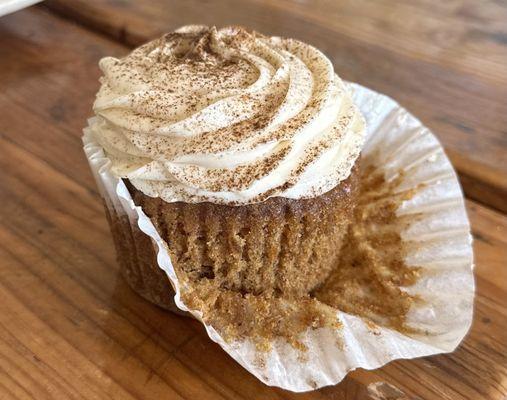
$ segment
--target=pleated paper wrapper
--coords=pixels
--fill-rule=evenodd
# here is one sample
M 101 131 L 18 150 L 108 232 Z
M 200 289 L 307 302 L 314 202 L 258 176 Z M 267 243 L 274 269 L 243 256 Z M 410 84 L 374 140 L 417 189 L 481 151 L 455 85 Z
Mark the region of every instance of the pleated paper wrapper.
M 387 181 L 403 172 L 400 190 L 420 187 L 411 199 L 402 203 L 397 215 L 418 213 L 418 217 L 402 233 L 402 239 L 418 244 L 406 257 L 406 264 L 421 267 L 421 276 L 416 284 L 403 290 L 424 299 L 410 309 L 407 319 L 408 325 L 425 334 L 403 334 L 385 327 L 371 328 L 371 324 L 356 316 L 337 311 L 342 327 L 336 329 L 324 328 L 306 331 L 302 340 L 309 350 L 301 358 L 301 352 L 282 340 L 276 340 L 270 352 L 262 355 L 264 362 L 259 364 L 259 354 L 251 341 L 227 343 L 212 326 L 204 324 L 209 337 L 220 345 L 235 360 L 264 383 L 297 392 L 307 391 L 339 383 L 348 372 L 358 368 L 375 369 L 395 359 L 408 359 L 453 351 L 468 332 L 472 319 L 474 290 L 472 241 L 462 193 L 456 174 L 436 137 L 413 116 L 390 98 L 356 84 L 349 84 L 355 102 L 361 110 L 367 122 L 367 136 L 362 155 L 364 161 L 383 171 Z M 202 321 L 200 312 L 186 308 L 180 297 L 180 286 L 165 244 L 144 211 L 135 205 L 124 183 L 110 172 L 110 162 L 85 128 L 83 139 L 84 148 L 101 193 L 110 212 L 128 216 L 132 225 L 138 227 L 155 242 L 158 249 L 157 260 L 160 268 L 165 271 L 174 288 L 176 306 Z

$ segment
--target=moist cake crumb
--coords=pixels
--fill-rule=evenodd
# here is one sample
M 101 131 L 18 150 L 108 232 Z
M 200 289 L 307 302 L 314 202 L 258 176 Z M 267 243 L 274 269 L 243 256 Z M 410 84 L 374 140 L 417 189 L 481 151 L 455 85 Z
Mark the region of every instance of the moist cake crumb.
M 306 351 L 303 333 L 309 329 L 328 328 L 340 328 L 340 323 L 336 314 L 337 309 L 364 318 L 371 330 L 375 333 L 377 325 L 386 326 L 402 332 L 411 332 L 406 323 L 407 312 L 417 299 L 402 289 L 414 284 L 419 277 L 420 268 L 404 264 L 407 243 L 402 241 L 401 232 L 409 221 L 404 217 L 397 217 L 396 211 L 402 202 L 411 198 L 416 190 L 396 192 L 403 175 L 389 182 L 385 181 L 381 172 L 368 167 L 361 174 L 359 195 L 352 222 L 349 227 L 344 246 L 327 280 L 315 290 L 304 292 L 273 290 L 256 293 L 248 293 L 243 290 L 224 286 L 224 281 L 216 278 L 212 275 L 204 275 L 197 278 L 178 268 L 178 263 L 174 263 L 178 277 L 182 280 L 181 291 L 182 299 L 189 308 L 201 311 L 205 322 L 215 328 L 226 341 L 250 339 L 260 351 L 269 351 L 273 340 L 282 338 L 299 350 Z

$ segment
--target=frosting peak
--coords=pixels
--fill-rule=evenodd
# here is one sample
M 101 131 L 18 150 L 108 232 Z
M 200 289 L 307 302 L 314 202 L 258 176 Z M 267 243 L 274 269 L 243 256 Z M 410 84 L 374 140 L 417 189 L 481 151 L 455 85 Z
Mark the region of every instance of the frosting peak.
M 259 202 L 274 196 L 293 198 L 315 197 L 331 189 L 348 176 L 364 142 L 364 123 L 345 86 L 335 73 L 329 60 L 317 49 L 295 40 L 264 36 L 238 27 L 217 28 L 200 26 L 186 26 L 140 47 L 123 59 L 107 57 L 99 61 L 104 77 L 94 105 L 96 116 L 90 123 L 90 129 L 112 162 L 112 169 L 118 176 L 128 178 L 134 186 L 149 196 L 158 196 L 169 202 L 177 201 L 194 202 L 208 201 L 229 204 L 245 204 Z

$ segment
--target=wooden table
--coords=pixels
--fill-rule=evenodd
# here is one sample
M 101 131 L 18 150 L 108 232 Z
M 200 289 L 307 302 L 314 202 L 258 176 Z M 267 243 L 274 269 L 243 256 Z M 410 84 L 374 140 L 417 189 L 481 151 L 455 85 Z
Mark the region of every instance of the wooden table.
M 247 399 L 504 399 L 507 394 L 507 61 L 507 4 L 495 1 L 404 2 L 395 6 L 392 0 L 317 2 L 264 0 L 239 2 L 231 0 L 211 1 L 72 1 L 54 0 L 0 19 L 0 399 Z M 397 361 L 375 371 L 355 370 L 339 385 L 300 395 L 263 385 L 208 339 L 200 323 L 159 310 L 134 294 L 119 276 L 113 246 L 101 203 L 82 151 L 80 136 L 98 86 L 97 60 L 104 55 L 125 55 L 131 46 L 188 22 L 247 25 L 267 33 L 294 36 L 319 46 L 331 57 L 340 75 L 392 96 L 416 114 L 440 137 L 457 168 L 464 187 L 475 241 L 477 291 L 474 324 L 468 336 L 455 353 L 405 361 Z

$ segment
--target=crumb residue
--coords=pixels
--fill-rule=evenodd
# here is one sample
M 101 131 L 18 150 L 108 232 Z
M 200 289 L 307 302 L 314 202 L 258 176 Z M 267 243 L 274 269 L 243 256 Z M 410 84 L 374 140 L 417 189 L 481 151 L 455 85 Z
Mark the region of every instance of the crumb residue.
M 339 328 L 340 324 L 336 316 L 336 309 L 364 318 L 374 331 L 379 324 L 405 332 L 410 331 L 405 322 L 408 311 L 416 299 L 402 289 L 414 284 L 419 276 L 419 268 L 405 265 L 405 244 L 402 240 L 400 233 L 407 222 L 395 214 L 401 202 L 414 196 L 415 190 L 395 192 L 401 181 L 401 176 L 389 182 L 385 181 L 382 174 L 370 167 L 363 170 L 361 180 L 360 195 L 339 261 L 324 284 L 316 290 L 303 296 L 295 296 L 284 293 L 274 293 L 257 295 L 223 288 L 211 278 L 194 281 L 184 279 L 182 298 L 189 308 L 200 310 L 206 323 L 211 325 L 228 341 L 248 338 L 262 351 L 268 351 L 273 340 L 280 338 L 285 340 L 297 349 L 307 350 L 301 338 L 306 330 L 326 327 Z
M 405 245 L 402 241 L 400 233 L 406 222 L 395 214 L 402 201 L 410 199 L 414 194 L 415 190 L 396 193 L 396 189 L 401 181 L 402 175 L 390 182 L 385 182 L 383 175 L 368 167 L 362 174 L 360 196 L 354 215 L 354 220 L 350 227 L 338 264 L 322 287 L 314 293 L 315 298 L 328 305 L 348 313 L 364 317 L 372 327 L 376 324 L 393 328 L 402 331 L 409 330 L 405 325 L 405 318 L 415 298 L 401 288 L 413 285 L 419 276 L 419 268 L 406 265 L 404 261 L 405 255 Z
M 314 329 L 324 327 L 339 328 L 339 323 L 335 314 L 335 310 L 308 296 L 300 298 L 285 297 L 282 293 L 278 296 L 264 295 L 243 294 L 229 290 L 214 287 L 213 283 L 200 282 L 192 284 L 190 288 L 182 292 L 182 299 L 188 307 L 202 311 L 204 321 L 214 327 L 225 340 L 231 340 L 249 338 L 254 342 L 258 350 L 265 351 L 270 350 L 272 340 L 279 338 L 284 339 L 294 347 L 301 350 L 307 350 L 301 339 L 301 334 L 309 328 Z

